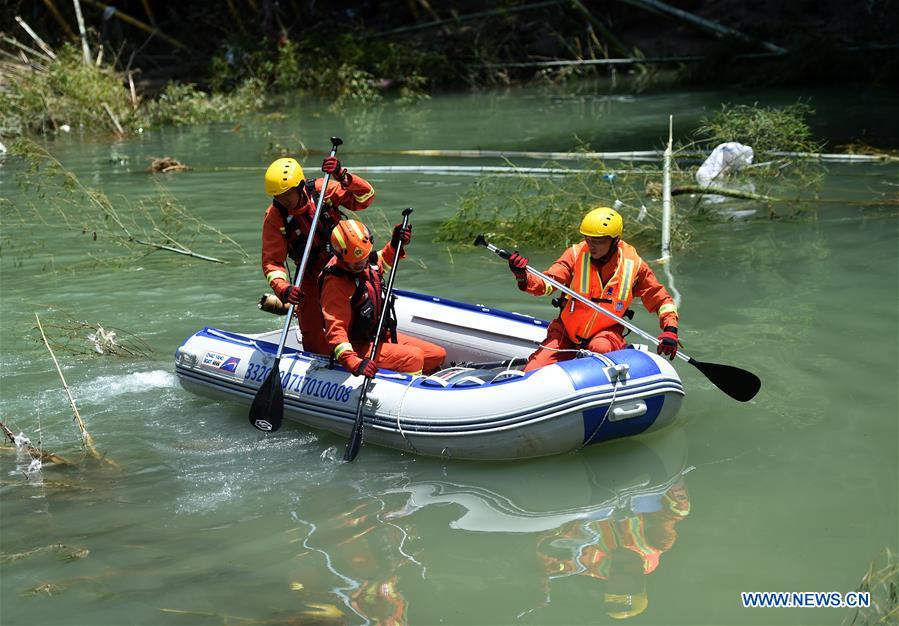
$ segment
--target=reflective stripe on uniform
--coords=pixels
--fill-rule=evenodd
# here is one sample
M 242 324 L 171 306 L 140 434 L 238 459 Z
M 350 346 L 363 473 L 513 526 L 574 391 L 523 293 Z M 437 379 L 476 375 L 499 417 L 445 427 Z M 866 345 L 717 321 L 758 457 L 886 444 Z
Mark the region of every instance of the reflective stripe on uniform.
M 618 300 L 625 301 L 629 298 L 631 289 L 634 272 L 634 262 L 630 259 L 625 259 L 624 261 L 623 272 L 619 288 Z
M 392 266 L 388 263 L 387 263 L 384 255 L 382 251 L 379 251 L 377 254 L 379 261 L 381 265 L 381 272 L 389 272 Z
M 279 270 L 274 271 L 270 272 L 265 276 L 267 280 L 270 285 L 276 279 L 290 280 L 286 272 Z
M 355 200 L 360 203 L 364 202 L 370 199 L 374 195 L 374 191 L 373 189 L 368 192 L 364 194 L 359 195 L 353 194 Z
M 663 315 L 667 313 L 673 312 L 676 314 L 678 310 L 677 306 L 673 303 L 666 303 L 659 308 L 658 313 L 659 316 Z
M 579 293 L 585 296 L 589 296 L 590 286 L 590 254 L 588 252 L 581 255 L 580 281 L 579 288 Z
M 548 282 L 549 281 L 544 280 L 545 288 L 545 293 L 542 295 L 546 296 L 552 294 L 555 290 L 555 286 L 554 286 Z
M 353 347 L 351 343 L 345 342 L 337 345 L 334 349 L 334 358 L 339 360 L 342 354 L 348 350 L 352 351 Z

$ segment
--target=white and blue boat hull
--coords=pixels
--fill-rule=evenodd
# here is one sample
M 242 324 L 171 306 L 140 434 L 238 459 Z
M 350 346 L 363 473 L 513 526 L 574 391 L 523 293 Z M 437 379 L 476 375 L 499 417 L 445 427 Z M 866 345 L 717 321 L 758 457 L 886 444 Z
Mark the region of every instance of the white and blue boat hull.
M 414 376 L 382 370 L 372 382 L 366 399 L 364 442 L 431 456 L 484 460 L 530 458 L 573 451 L 588 445 L 659 429 L 674 420 L 684 393 L 680 379 L 668 361 L 648 351 L 628 349 L 606 354 L 573 359 L 524 374 L 510 368 L 476 369 L 459 366 L 430 377 Z M 545 335 L 546 322 L 522 315 L 398 290 L 396 304 L 400 331 L 446 346 L 449 360 L 463 362 L 507 359 L 527 356 Z M 176 373 L 185 389 L 207 396 L 250 404 L 274 362 L 280 331 L 248 336 L 207 327 L 188 338 L 176 353 Z M 320 356 L 305 352 L 292 332 L 279 364 L 282 380 L 285 419 L 348 437 L 354 422 L 363 380 Z

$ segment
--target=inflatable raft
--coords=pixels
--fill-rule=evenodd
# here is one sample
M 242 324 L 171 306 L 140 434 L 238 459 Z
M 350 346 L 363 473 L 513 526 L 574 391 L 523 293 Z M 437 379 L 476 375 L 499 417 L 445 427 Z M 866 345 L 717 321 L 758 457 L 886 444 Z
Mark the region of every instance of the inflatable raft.
M 371 383 L 364 410 L 366 442 L 429 456 L 490 460 L 537 457 L 578 450 L 582 447 L 661 428 L 674 420 L 684 393 L 678 374 L 667 360 L 643 349 L 627 349 L 602 355 L 584 353 L 573 359 L 526 373 L 518 369 L 545 336 L 547 322 L 533 317 L 411 292 L 395 290 L 398 330 L 446 347 L 448 368 L 429 376 L 415 376 L 382 369 Z M 281 332 L 243 334 L 206 327 L 187 339 L 176 352 L 176 373 L 184 389 L 206 396 L 250 404 L 273 365 Z M 364 379 L 353 375 L 323 356 L 303 351 L 300 337 L 290 332 L 279 366 L 284 394 L 284 418 L 349 437 Z

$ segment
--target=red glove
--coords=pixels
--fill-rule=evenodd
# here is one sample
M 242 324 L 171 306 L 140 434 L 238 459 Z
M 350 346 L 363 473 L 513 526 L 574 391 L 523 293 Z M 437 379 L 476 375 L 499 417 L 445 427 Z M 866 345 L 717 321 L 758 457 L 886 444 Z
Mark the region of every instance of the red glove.
M 359 364 L 353 369 L 353 374 L 357 376 L 364 376 L 369 379 L 374 377 L 379 370 L 379 369 L 371 359 L 366 358 L 360 360 Z
M 526 266 L 528 265 L 528 259 L 515 251 L 509 256 L 508 261 L 509 266 L 512 272 L 515 276 L 519 283 L 526 282 L 527 278 Z
M 346 168 L 342 168 L 340 161 L 334 156 L 328 156 L 323 162 L 321 169 L 324 173 L 332 175 L 338 181 L 343 182 L 348 173 Z
M 391 241 L 391 245 L 395 251 L 396 250 L 400 241 L 402 241 L 404 248 L 411 242 L 412 227 L 409 223 L 404 229 L 401 224 L 396 224 L 393 229 Z
M 301 304 L 304 296 L 304 294 L 301 288 L 293 285 L 289 285 L 283 289 L 279 295 L 279 298 L 283 303 L 297 306 Z
M 666 355 L 671 361 L 675 358 L 678 348 L 678 331 L 677 327 L 671 326 L 666 326 L 663 331 L 658 337 L 659 343 L 657 347 L 657 353 Z

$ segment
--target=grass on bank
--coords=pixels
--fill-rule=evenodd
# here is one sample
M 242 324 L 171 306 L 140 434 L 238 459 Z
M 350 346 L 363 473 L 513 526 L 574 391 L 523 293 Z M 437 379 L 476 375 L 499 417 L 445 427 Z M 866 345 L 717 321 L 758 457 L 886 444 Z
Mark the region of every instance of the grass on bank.
M 28 64 L 6 64 L 3 68 L 7 84 L 0 92 L 0 136 L 54 133 L 65 125 L 94 132 L 101 131 L 133 133 L 143 128 L 171 124 L 186 124 L 227 120 L 261 108 L 264 103 L 264 87 L 258 80 L 246 79 L 228 93 L 207 93 L 190 84 L 169 83 L 156 99 L 145 99 L 130 90 L 127 75 L 110 64 L 84 63 L 79 49 L 67 43 L 58 51 L 56 60 L 33 61 Z

